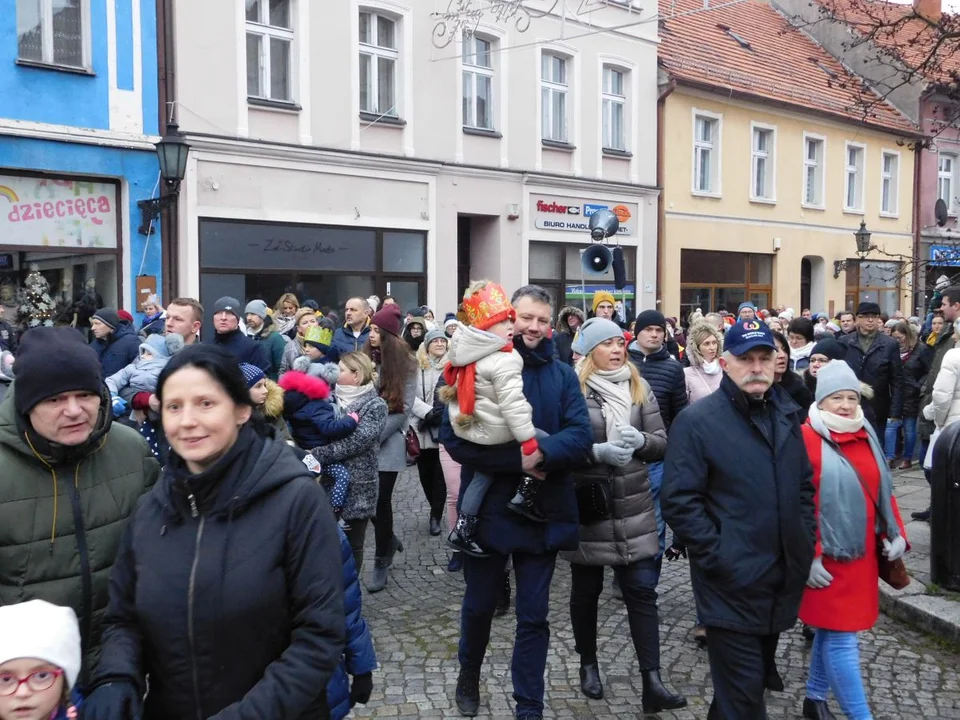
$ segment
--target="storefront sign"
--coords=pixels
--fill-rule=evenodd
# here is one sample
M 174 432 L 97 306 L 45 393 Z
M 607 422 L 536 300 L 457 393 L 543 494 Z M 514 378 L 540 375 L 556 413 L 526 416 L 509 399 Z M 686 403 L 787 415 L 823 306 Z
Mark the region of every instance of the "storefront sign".
M 117 188 L 116 184 L 80 180 L 0 175 L 0 242 L 10 245 L 75 248 L 117 248 Z
M 932 265 L 960 267 L 960 245 L 930 245 L 930 261 Z
M 589 233 L 589 218 L 600 210 L 610 210 L 616 214 L 620 222 L 618 235 L 628 236 L 637 234 L 637 217 L 639 212 L 638 205 L 633 203 L 620 203 L 597 201 L 587 201 L 561 197 L 547 196 L 531 196 L 533 223 L 537 229 Z

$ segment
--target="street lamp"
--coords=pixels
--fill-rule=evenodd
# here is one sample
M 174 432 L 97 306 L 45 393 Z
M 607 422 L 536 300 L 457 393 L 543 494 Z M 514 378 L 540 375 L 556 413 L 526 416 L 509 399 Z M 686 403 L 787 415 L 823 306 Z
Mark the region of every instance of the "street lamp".
M 865 221 L 862 220 L 858 229 L 853 233 L 855 237 L 857 246 L 856 254 L 861 260 L 873 250 L 877 247 L 870 243 L 872 232 L 867 229 Z M 847 270 L 848 260 L 834 260 L 834 278 L 839 278 L 840 274 Z
M 141 222 L 139 233 L 145 235 L 153 234 L 152 221 L 157 218 L 164 209 L 172 205 L 176 200 L 181 182 L 185 175 L 189 146 L 179 131 L 177 124 L 171 123 L 167 129 L 167 134 L 157 143 L 156 148 L 160 171 L 167 193 L 158 198 L 153 198 L 137 202 L 141 212 Z

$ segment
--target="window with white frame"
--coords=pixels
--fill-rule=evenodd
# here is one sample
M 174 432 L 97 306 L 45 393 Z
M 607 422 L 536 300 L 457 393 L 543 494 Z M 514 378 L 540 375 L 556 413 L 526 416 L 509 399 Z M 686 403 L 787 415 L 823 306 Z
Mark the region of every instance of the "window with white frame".
M 804 205 L 822 207 L 824 204 L 824 162 L 825 142 L 823 138 L 805 137 L 804 148 Z
M 398 38 L 399 22 L 390 16 L 368 11 L 361 11 L 359 16 L 360 112 L 392 117 L 399 116 L 396 105 L 397 91 L 397 66 L 399 59 Z
M 949 210 L 953 213 L 956 209 L 955 188 L 955 175 L 957 168 L 957 155 L 949 153 L 944 153 L 940 152 L 938 159 L 938 198 L 944 200 Z
M 72 67 L 85 68 L 89 66 L 88 37 L 88 0 L 16 0 L 16 21 L 18 41 L 18 58 L 22 60 Z
M 494 130 L 493 115 L 494 71 L 493 58 L 494 41 L 474 34 L 465 34 L 463 40 L 462 70 L 463 92 L 462 102 L 463 112 L 463 124 L 465 127 Z
M 292 22 L 291 0 L 246 0 L 246 35 L 247 89 L 248 97 L 285 102 L 292 102 L 292 61 L 294 32 Z
M 845 188 L 844 209 L 848 211 L 863 211 L 864 158 L 865 152 L 863 145 L 846 144 Z
M 602 148 L 611 150 L 626 151 L 627 147 L 626 128 L 626 83 L 629 76 L 624 70 L 604 64 L 602 71 Z
M 568 143 L 568 128 L 567 115 L 569 86 L 568 81 L 569 59 L 556 54 L 544 52 L 541 56 L 541 131 L 543 140 Z
M 887 215 L 898 215 L 899 154 L 893 152 L 882 152 L 881 179 L 881 213 Z
M 775 132 L 773 128 L 753 126 L 752 131 L 752 146 L 751 159 L 752 163 L 751 184 L 751 199 L 775 200 Z
M 719 145 L 720 123 L 719 117 L 697 114 L 694 117 L 694 131 L 693 188 L 694 192 L 715 194 L 719 192 Z

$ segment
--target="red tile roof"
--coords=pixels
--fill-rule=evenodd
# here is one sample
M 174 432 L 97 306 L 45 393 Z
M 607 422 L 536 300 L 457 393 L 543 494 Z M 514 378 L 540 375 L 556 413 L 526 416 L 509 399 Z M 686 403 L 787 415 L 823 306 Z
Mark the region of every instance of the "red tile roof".
M 733 92 L 830 116 L 846 121 L 869 125 L 906 134 L 917 134 L 917 128 L 908 118 L 867 89 L 838 61 L 808 36 L 792 26 L 783 15 L 762 0 L 708 0 L 710 7 L 704 11 L 704 0 L 660 0 L 661 24 L 659 58 L 662 67 L 676 82 Z M 877 102 L 866 104 L 859 99 L 865 94 Z M 749 45 L 745 48 L 737 38 Z

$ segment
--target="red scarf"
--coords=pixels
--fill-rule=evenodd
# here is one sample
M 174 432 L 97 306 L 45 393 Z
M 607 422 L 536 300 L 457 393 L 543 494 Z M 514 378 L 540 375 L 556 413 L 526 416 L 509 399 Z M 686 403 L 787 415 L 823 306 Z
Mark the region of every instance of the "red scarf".
M 444 377 L 448 386 L 456 388 L 460 414 L 471 416 L 474 415 L 475 405 L 476 362 L 464 366 L 456 367 L 448 363 L 444 371 Z M 513 352 L 513 343 L 509 342 L 501 348 L 500 352 Z

